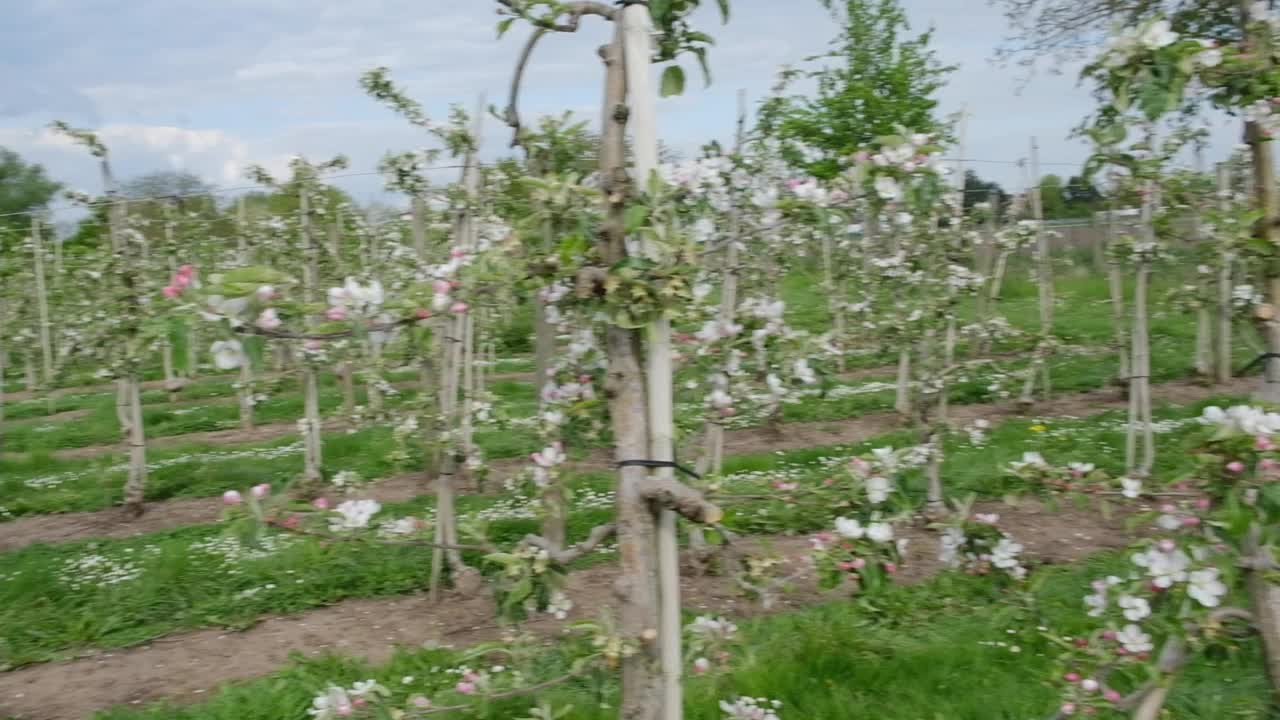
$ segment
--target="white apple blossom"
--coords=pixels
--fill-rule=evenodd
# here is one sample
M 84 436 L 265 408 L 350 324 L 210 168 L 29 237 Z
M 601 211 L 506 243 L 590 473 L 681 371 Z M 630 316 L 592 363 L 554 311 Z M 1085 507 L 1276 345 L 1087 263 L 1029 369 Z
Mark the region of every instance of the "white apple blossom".
M 215 368 L 222 370 L 229 370 L 238 368 L 245 364 L 247 357 L 240 342 L 234 339 L 217 341 L 211 344 L 210 351 L 214 360 Z
M 348 500 L 338 505 L 333 511 L 342 517 L 330 519 L 330 531 L 337 532 L 358 529 L 367 528 L 372 517 L 381 510 L 381 504 L 374 500 Z
M 1125 477 L 1119 479 L 1122 487 L 1122 496 L 1129 499 L 1135 499 L 1141 496 L 1143 488 L 1143 484 L 1141 480 L 1132 478 Z
M 333 720 L 337 718 L 350 716 L 354 710 L 352 702 L 346 691 L 342 688 L 330 685 L 325 691 L 313 699 L 312 706 L 306 713 L 317 720 Z
M 1162 48 L 1172 44 L 1178 40 L 1179 34 L 1171 29 L 1171 25 L 1168 20 L 1160 19 L 1150 24 L 1140 35 L 1139 40 L 1143 46 L 1153 50 Z
M 967 539 L 962 529 L 957 527 L 947 527 L 943 532 L 940 538 L 939 561 L 952 567 L 958 567 L 960 563 L 959 551 Z
M 892 524 L 885 522 L 874 522 L 869 524 L 866 530 L 866 537 L 873 542 L 882 544 L 893 541 L 894 537 L 894 530 Z
M 256 326 L 263 330 L 270 331 L 278 329 L 282 324 L 277 312 L 274 308 L 267 308 L 262 311 L 255 322 Z
M 892 485 L 887 478 L 880 476 L 872 476 L 865 481 L 865 485 L 868 497 L 868 501 L 872 504 L 881 504 L 887 500 L 892 489 Z
M 1145 552 L 1133 554 L 1132 559 L 1134 564 L 1146 569 L 1147 574 L 1153 578 L 1153 584 L 1161 588 L 1169 588 L 1176 582 L 1183 582 L 1187 580 L 1187 569 L 1190 564 L 1190 558 L 1181 550 L 1176 547 L 1167 551 L 1153 546 Z
M 842 517 L 838 517 L 835 521 L 835 530 L 840 536 L 851 539 L 861 539 L 867 531 L 858 520 Z
M 892 177 L 885 175 L 880 175 L 874 182 L 875 191 L 880 198 L 886 201 L 895 202 L 902 198 L 902 191 L 898 182 Z
M 1150 603 L 1143 598 L 1126 595 L 1121 595 L 1117 600 L 1117 605 L 1123 610 L 1123 614 L 1126 619 L 1134 622 L 1138 622 L 1151 615 Z
M 1189 576 L 1188 595 L 1206 607 L 1217 607 L 1221 602 L 1222 597 L 1227 594 L 1229 588 L 1219 579 L 1220 571 L 1216 568 L 1208 568 L 1191 572 Z
M 1128 624 L 1117 633 L 1116 638 L 1129 653 L 1138 653 L 1149 652 L 1154 649 L 1151 636 L 1143 632 L 1140 627 L 1134 624 Z

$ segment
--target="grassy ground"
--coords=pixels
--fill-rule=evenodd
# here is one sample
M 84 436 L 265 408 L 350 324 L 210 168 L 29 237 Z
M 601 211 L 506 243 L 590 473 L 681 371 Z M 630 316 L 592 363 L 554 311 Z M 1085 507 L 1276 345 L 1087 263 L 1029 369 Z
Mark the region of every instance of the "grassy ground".
M 0 666 L 52 659 L 76 649 L 127 645 L 180 629 L 212 625 L 242 625 L 266 613 L 295 611 L 348 598 L 404 593 L 424 586 L 431 565 L 427 549 L 325 542 L 296 536 L 282 536 L 284 545 L 259 557 L 225 536 L 217 525 L 187 527 L 128 539 L 32 546 L 0 557 L 0 627 L 10 628 L 0 649 Z M 1001 468 L 1030 449 L 1043 452 L 1050 461 L 1099 460 L 1107 469 L 1118 470 L 1123 430 L 1113 412 L 1085 419 L 1043 419 L 1036 425 L 1020 420 L 999 425 L 984 444 L 975 445 L 961 432 L 949 439 L 943 473 L 949 494 L 998 497 L 1017 489 L 1002 479 Z M 818 448 L 728 458 L 724 493 L 767 494 L 772 480 L 783 479 L 816 486 L 826 478 L 834 461 L 884 445 L 910 443 L 910 436 L 900 431 L 853 446 Z M 744 533 L 810 532 L 827 527 L 837 511 L 771 501 L 730 503 L 725 526 Z M 500 546 L 537 529 L 536 506 L 530 498 L 507 495 L 461 497 L 462 524 L 485 521 L 491 538 Z M 570 519 L 571 539 L 583 538 L 591 527 L 608 519 L 612 510 L 611 477 L 602 473 L 575 479 L 576 508 Z M 1158 415 L 1170 428 L 1160 436 L 1162 477 L 1174 477 L 1191 459 L 1180 449 L 1185 436 L 1198 426 L 1184 421 L 1199 414 L 1200 405 L 1169 409 Z M 381 517 L 430 516 L 434 498 L 425 496 L 410 502 L 386 506 Z M 925 480 L 916 475 L 907 477 L 903 491 L 921 498 Z M 102 580 L 114 572 L 134 577 L 116 584 Z M 242 461 L 234 467 L 258 466 Z M 95 567 L 78 571 L 87 561 Z
M 720 720 L 719 700 L 741 695 L 780 700 L 782 720 L 1018 720 L 1047 717 L 1058 699 L 1050 685 L 1055 654 L 1039 628 L 1071 633 L 1088 626 L 1080 599 L 1089 581 L 1123 564 L 1123 558 L 1103 554 L 1082 565 L 1040 571 L 1027 594 L 1002 592 L 983 579 L 946 573 L 918 586 L 893 588 L 872 602 L 834 601 L 805 610 L 755 619 L 740 627 L 745 652 L 726 677 L 693 677 L 686 681 L 686 716 L 692 720 Z M 472 667 L 485 662 L 447 650 L 402 651 L 389 663 L 376 667 L 338 656 L 302 660 L 267 678 L 229 685 L 204 704 L 177 707 L 123 708 L 98 714 L 98 720 L 287 720 L 303 718 L 313 696 L 331 682 L 346 684 L 375 677 L 393 692 L 392 702 L 404 707 L 415 693 L 450 701 L 457 678 L 446 671 L 467 661 Z M 1167 707 L 1172 719 L 1209 720 L 1268 718 L 1268 689 L 1256 644 L 1237 654 L 1197 659 L 1177 682 Z M 617 687 L 612 681 L 585 680 L 537 694 L 537 699 L 558 708 L 571 707 L 565 719 L 602 720 L 616 716 Z M 475 714 L 454 714 L 441 717 L 520 718 L 531 703 L 524 699 L 480 706 Z M 566 663 L 549 651 L 528 660 L 525 669 L 536 677 L 554 676 Z

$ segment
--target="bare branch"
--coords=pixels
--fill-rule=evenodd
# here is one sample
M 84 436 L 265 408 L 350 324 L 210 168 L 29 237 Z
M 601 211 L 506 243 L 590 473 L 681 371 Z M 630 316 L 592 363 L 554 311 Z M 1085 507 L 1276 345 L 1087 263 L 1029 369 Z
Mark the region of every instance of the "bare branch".
M 422 540 L 398 540 L 378 539 L 373 541 L 381 545 L 416 546 L 428 547 L 462 551 L 473 551 L 492 552 L 496 550 L 492 545 L 473 545 L 445 544 Z M 287 525 L 282 520 L 268 519 L 264 521 L 266 525 L 295 534 L 336 542 L 370 541 L 370 538 L 354 536 L 350 537 L 333 534 L 307 530 L 299 527 Z
M 550 32 L 545 28 L 540 27 L 535 29 L 527 41 L 519 57 L 509 90 L 508 102 L 504 112 L 504 120 L 513 131 L 512 147 L 520 144 L 520 137 L 521 123 L 518 108 L 519 94 L 527 65 L 536 46 L 543 36 Z
M 278 339 L 313 340 L 330 340 L 347 338 L 353 336 L 354 330 L 346 330 L 327 333 L 299 333 L 276 330 L 266 330 L 256 326 L 241 325 L 234 328 L 234 332 L 238 334 L 255 335 Z M 381 323 L 368 326 L 366 330 L 370 332 L 382 332 L 412 324 L 421 321 L 417 318 L 407 318 L 387 323 Z
M 718 523 L 723 517 L 723 510 L 716 505 L 707 501 L 701 492 L 674 479 L 649 476 L 641 486 L 641 494 L 646 500 L 672 510 L 677 513 L 694 522 L 713 525 Z
M 547 552 L 554 561 L 561 564 L 568 564 L 588 553 L 593 551 L 604 541 L 616 534 L 617 524 L 609 523 L 597 526 L 591 530 L 587 539 L 568 548 L 562 549 L 556 548 L 545 538 L 535 535 L 527 535 L 522 542 L 527 545 L 539 548 Z

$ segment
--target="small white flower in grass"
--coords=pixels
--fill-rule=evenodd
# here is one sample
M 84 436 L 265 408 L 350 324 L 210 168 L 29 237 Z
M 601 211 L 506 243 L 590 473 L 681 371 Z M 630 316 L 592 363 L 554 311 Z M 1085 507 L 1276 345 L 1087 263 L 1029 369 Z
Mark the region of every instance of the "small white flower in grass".
M 1081 689 L 1087 692 L 1097 692 L 1100 688 L 1100 683 L 1096 680 L 1092 678 L 1086 678 L 1080 682 Z
M 1188 595 L 1206 607 L 1217 607 L 1221 602 L 1222 597 L 1227 594 L 1229 588 L 1219 579 L 1220 573 L 1217 568 L 1208 568 L 1191 572 L 1189 578 Z
M 851 539 L 861 539 L 866 533 L 866 529 L 855 519 L 840 517 L 835 520 L 835 529 L 837 533 L 843 537 Z
M 1078 476 L 1086 475 L 1094 470 L 1096 466 L 1092 463 L 1074 462 L 1068 463 L 1068 469 L 1074 474 Z
M 893 527 L 890 523 L 882 522 L 875 522 L 869 524 L 866 530 L 866 537 L 873 542 L 882 544 L 893 541 L 894 537 L 894 531 Z
M 1156 525 L 1160 528 L 1167 531 L 1171 531 L 1179 529 L 1182 525 L 1181 521 L 1177 516 L 1169 514 L 1161 514 L 1156 521 Z
M 1118 632 L 1116 638 L 1126 650 L 1131 653 L 1137 653 L 1150 652 L 1154 647 L 1151 636 L 1143 632 L 1140 627 L 1135 624 L 1128 624 Z
M 330 524 L 330 530 L 336 532 L 364 528 L 368 526 L 371 519 L 381 508 L 380 503 L 374 500 L 348 500 L 338 505 L 335 511 L 342 517 L 331 519 Z
M 331 685 L 322 693 L 313 699 L 312 707 L 306 713 L 317 720 L 332 720 L 336 718 L 349 716 L 354 712 L 354 707 L 348 693 L 342 688 Z
M 1127 595 L 1121 595 L 1117 601 L 1117 605 L 1123 609 L 1123 614 L 1126 619 L 1135 622 L 1140 621 L 1151 615 L 1150 603 L 1145 599 Z
M 1142 480 L 1125 477 L 1120 479 L 1122 490 L 1122 496 L 1129 499 L 1137 499 L 1141 495 L 1143 488 Z

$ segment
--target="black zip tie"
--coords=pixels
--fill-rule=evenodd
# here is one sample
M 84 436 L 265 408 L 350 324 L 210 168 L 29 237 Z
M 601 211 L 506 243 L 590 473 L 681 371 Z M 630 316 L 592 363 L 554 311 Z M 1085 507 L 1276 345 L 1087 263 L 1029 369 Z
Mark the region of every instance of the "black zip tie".
M 628 467 L 663 468 L 672 468 L 686 475 L 695 479 L 701 479 L 701 475 L 690 469 L 674 461 L 665 461 L 641 459 L 618 461 L 614 466 L 618 468 Z
M 1280 353 L 1275 353 L 1267 352 L 1259 355 L 1241 369 L 1235 372 L 1235 376 L 1243 376 L 1254 368 L 1268 360 L 1273 359 L 1280 359 Z

